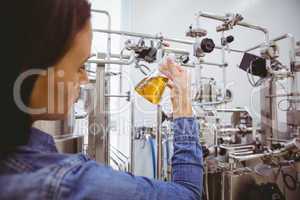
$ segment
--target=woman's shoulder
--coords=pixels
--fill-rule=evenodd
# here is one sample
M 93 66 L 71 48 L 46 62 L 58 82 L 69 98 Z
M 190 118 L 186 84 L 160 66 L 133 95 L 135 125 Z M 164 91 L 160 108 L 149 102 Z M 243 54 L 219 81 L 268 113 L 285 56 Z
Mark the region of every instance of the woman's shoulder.
M 0 199 L 55 199 L 55 195 L 61 194 L 61 193 L 70 189 L 65 179 L 70 176 L 74 171 L 90 162 L 90 159 L 83 154 L 71 155 L 56 153 L 31 152 L 33 153 L 26 152 L 25 156 L 17 153 L 11 155 L 0 161 Z

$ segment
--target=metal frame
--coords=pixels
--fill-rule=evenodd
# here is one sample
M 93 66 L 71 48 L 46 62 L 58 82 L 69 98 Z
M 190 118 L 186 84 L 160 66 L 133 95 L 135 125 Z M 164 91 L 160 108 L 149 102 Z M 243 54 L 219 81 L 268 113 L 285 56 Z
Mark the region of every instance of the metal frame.
M 93 29 L 94 32 L 104 33 L 125 36 L 135 37 L 147 39 L 159 40 L 164 41 L 178 43 L 188 45 L 194 45 L 195 42 L 190 40 L 174 39 L 165 37 L 161 35 L 153 35 L 149 34 L 139 33 L 124 31 L 111 30 L 99 29 Z M 244 51 L 242 51 L 234 49 L 228 49 L 232 52 L 239 53 L 244 53 Z M 214 48 L 221 50 L 222 48 L 223 47 L 217 46 Z
M 97 64 L 95 89 L 96 95 L 94 102 L 94 108 L 89 119 L 90 122 L 94 123 L 93 128 L 89 127 L 89 144 L 92 144 L 92 149 L 90 146 L 89 153 L 95 157 L 96 160 L 109 165 L 110 161 L 110 149 L 109 140 L 110 136 L 109 123 L 109 110 L 104 110 L 109 107 L 109 103 L 105 97 L 105 95 L 109 89 L 109 83 L 106 82 L 106 78 L 105 74 L 107 70 L 105 64 L 107 63 L 103 63 L 89 62 Z M 108 30 L 111 30 L 111 16 L 108 11 L 102 10 L 98 10 L 92 9 L 92 12 L 105 15 L 108 19 Z M 108 54 L 107 59 L 109 60 L 111 53 L 111 37 L 108 33 L 107 46 L 107 50 Z
M 129 171 L 132 173 L 134 173 L 134 168 L 135 162 L 134 158 L 135 150 L 134 146 L 135 132 L 135 125 L 134 127 L 135 121 L 135 103 L 134 99 L 131 99 L 131 126 L 130 143 L 130 160 Z
M 265 28 L 260 26 L 249 24 L 251 23 L 242 22 L 238 22 L 237 25 L 243 27 L 248 28 L 250 29 L 259 31 L 264 33 L 265 37 L 265 41 L 269 41 L 269 33 L 268 29 Z M 203 12 L 200 11 L 198 14 L 201 18 L 202 17 L 215 20 L 218 21 L 224 22 L 226 21 L 226 17 L 209 13 Z
M 157 157 L 156 155 L 157 160 L 156 167 L 157 168 L 156 171 L 155 178 L 159 180 L 161 180 L 163 177 L 162 171 L 163 169 L 163 156 L 162 139 L 162 108 L 159 104 L 157 107 L 157 124 L 156 137 L 157 153 L 156 151 Z
M 108 34 L 108 44 L 107 48 L 108 52 L 107 58 L 100 58 L 104 56 L 99 56 L 95 59 L 91 59 L 87 62 L 91 63 L 95 63 L 99 66 L 114 64 L 120 65 L 121 68 L 124 64 L 128 66 L 134 63 L 135 59 L 135 55 L 133 51 L 130 56 L 125 56 L 121 55 L 119 56 L 111 54 L 111 36 L 112 34 L 124 36 L 136 37 L 140 38 L 171 42 L 183 44 L 188 45 L 194 45 L 195 41 L 184 40 L 172 38 L 165 37 L 160 34 L 156 35 L 147 34 L 124 31 L 111 30 L 111 21 L 109 13 L 102 11 L 98 11 L 92 10 L 99 13 L 107 14 L 109 21 L 109 26 L 108 30 L 102 29 L 95 29 L 92 31 L 99 33 L 103 33 Z M 226 87 L 227 76 L 226 71 L 227 64 L 225 60 L 226 52 L 227 51 L 238 53 L 243 53 L 251 51 L 256 49 L 264 45 L 270 45 L 270 42 L 275 42 L 279 41 L 283 39 L 289 38 L 292 46 L 291 51 L 291 65 L 295 60 L 295 40 L 293 36 L 289 34 L 286 34 L 270 40 L 268 31 L 266 28 L 258 26 L 243 22 L 239 22 L 235 25 L 245 27 L 249 29 L 259 31 L 264 34 L 264 42 L 260 44 L 245 50 L 240 50 L 228 48 L 225 48 L 225 46 L 216 46 L 216 50 L 217 49 L 222 51 L 222 60 L 221 64 L 217 63 L 201 61 L 198 63 L 192 63 L 182 65 L 188 67 L 195 67 L 201 65 L 208 65 L 221 67 L 223 70 L 224 93 L 223 100 L 219 102 L 214 102 L 208 105 L 219 105 L 225 103 Z M 158 105 L 157 112 L 157 169 L 156 178 L 159 179 L 161 178 L 162 170 L 162 155 L 161 120 L 161 107 Z M 134 146 L 133 142 L 134 134 L 134 102 L 132 99 L 131 104 L 131 123 L 132 129 L 130 142 L 131 140 L 130 149 L 131 154 L 130 156 L 131 162 L 130 171 L 133 172 L 134 168 L 133 164 Z M 199 12 L 197 17 L 202 17 L 224 22 L 226 21 L 226 17 L 207 13 Z M 125 97 L 122 95 L 116 95 L 113 97 Z M 120 58 L 112 60 L 111 57 Z M 100 87 L 98 83 L 96 87 Z M 273 109 L 272 105 L 269 109 Z
M 107 27 L 109 31 L 110 31 L 112 27 L 112 23 L 111 16 L 109 12 L 104 10 L 92 9 L 91 11 L 95 13 L 101 14 L 105 14 L 103 15 L 107 16 L 108 20 L 108 27 Z M 108 36 L 107 45 L 108 58 L 110 57 L 111 53 L 111 34 L 106 35 Z

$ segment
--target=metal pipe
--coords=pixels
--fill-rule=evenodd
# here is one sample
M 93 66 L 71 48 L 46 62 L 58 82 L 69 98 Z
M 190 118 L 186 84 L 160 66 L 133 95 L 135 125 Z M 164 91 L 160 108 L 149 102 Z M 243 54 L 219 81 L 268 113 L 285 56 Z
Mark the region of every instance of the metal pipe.
M 225 171 L 222 171 L 221 178 L 221 180 L 222 184 L 221 182 L 222 191 L 221 196 L 221 200 L 225 200 Z
M 112 95 L 108 94 L 110 95 L 105 95 L 105 97 L 118 98 L 127 98 L 131 96 L 129 95 Z
M 252 155 L 240 156 L 235 156 L 230 154 L 229 157 L 239 161 L 244 161 L 256 159 L 266 156 L 266 154 L 256 154 Z
M 123 65 L 120 65 L 119 68 L 120 75 L 119 78 L 119 93 L 121 94 L 123 91 Z M 126 58 L 126 56 L 124 54 L 125 49 L 124 47 L 121 51 L 120 56 L 119 54 L 119 59 L 121 60 L 125 59 L 123 58 L 129 59 L 130 57 L 129 55 L 129 58 Z
M 97 32 L 110 34 L 123 35 L 133 37 L 137 37 L 146 39 L 161 40 L 165 41 L 170 42 L 178 43 L 188 45 L 194 45 L 195 42 L 194 41 L 178 39 L 175 39 L 164 37 L 160 35 L 155 35 L 139 33 L 124 31 L 111 30 L 99 29 L 93 29 L 93 32 Z M 244 51 L 233 49 L 227 49 L 230 50 L 232 52 L 240 53 L 244 53 Z M 223 47 L 217 46 L 214 48 L 219 50 Z
M 127 62 L 128 61 L 114 60 L 104 60 L 92 59 L 86 62 L 90 63 L 103 64 L 109 64 L 124 65 L 130 65 L 134 63 L 134 60 L 129 61 Z
M 227 65 L 227 63 L 220 64 L 216 63 L 210 62 L 201 61 L 200 64 L 205 65 L 215 66 L 222 67 L 226 67 Z
M 223 71 L 222 69 L 223 73 L 222 71 L 223 85 L 223 100 L 221 100 L 225 102 L 226 97 L 227 83 L 227 69 L 225 63 L 226 65 L 226 60 L 225 62 L 226 56 L 226 52 L 224 44 L 222 47 L 221 54 L 222 52 L 221 60 L 222 58 Z M 222 32 L 222 38 L 226 37 L 224 36 L 224 32 Z
M 213 66 L 222 67 L 227 66 L 226 62 L 225 64 L 221 64 L 212 62 L 200 61 L 199 64 L 195 63 L 192 63 L 182 64 L 182 66 L 187 67 L 194 68 L 199 65 L 206 65 Z
M 97 112 L 96 116 L 104 114 L 104 121 L 103 121 L 105 129 L 109 130 L 105 131 L 103 146 L 104 144 L 104 160 L 107 165 L 109 165 L 110 161 L 110 138 L 109 121 L 109 107 L 110 107 L 108 102 L 104 97 L 105 92 L 106 92 L 111 89 L 110 88 L 110 78 L 109 78 L 107 79 L 108 83 L 103 86 L 102 85 L 103 92 L 102 96 L 98 96 L 97 103 L 98 104 L 99 104 L 99 100 L 104 102 L 100 102 L 100 105 L 104 103 L 104 105 L 107 110 L 107 112 L 101 113 L 98 107 L 103 107 L 98 105 L 97 105 L 95 111 Z M 105 64 L 109 64 L 111 63 L 99 62 L 94 62 L 97 63 L 96 82 L 97 94 L 99 95 L 98 92 L 101 88 L 100 84 L 98 84 L 102 81 L 106 82 L 103 80 L 99 80 L 99 75 L 103 75 L 103 79 L 105 78 L 105 74 L 107 70 L 105 66 Z M 108 11 L 102 10 L 93 9 L 90 11 L 97 13 L 103 14 L 107 16 L 108 20 L 108 24 L 107 27 L 110 32 L 112 27 L 112 22 L 110 13 Z M 107 51 L 108 53 L 107 60 L 110 60 L 111 50 L 111 34 L 108 34 L 107 45 Z M 106 109 L 102 108 L 101 108 L 103 112 Z M 100 68 L 104 68 L 102 69 L 100 71 Z
M 91 12 L 100 13 L 106 15 L 108 19 L 108 30 L 111 31 L 112 26 L 112 22 L 110 13 L 109 12 L 104 10 L 92 9 Z M 107 49 L 108 55 L 108 60 L 111 54 L 111 35 L 112 34 L 108 33 Z
M 89 116 L 89 122 L 91 125 L 89 129 L 89 154 L 93 156 L 98 161 L 109 165 L 110 157 L 110 150 L 109 143 L 110 145 L 109 134 L 109 128 L 108 123 L 109 117 L 107 113 L 109 106 L 109 102 L 105 100 L 104 94 L 108 92 L 108 88 L 105 85 L 105 65 L 98 65 L 96 75 L 95 91 L 96 95 L 93 96 L 92 102 L 93 108 L 91 113 Z
M 205 169 L 204 167 L 205 171 L 205 189 L 206 199 L 209 200 L 209 195 L 208 180 L 208 166 L 209 165 L 205 164 Z
M 161 38 L 165 41 L 171 42 L 184 44 L 189 45 L 194 45 L 194 41 L 187 40 L 177 39 L 167 38 L 163 37 Z
M 126 165 L 127 163 L 127 159 L 126 161 L 121 158 L 116 152 L 113 152 L 116 150 L 112 149 L 111 148 L 111 153 L 120 161 L 124 164 L 122 165 Z M 121 153 L 120 155 L 122 155 Z
M 282 142 L 288 142 L 288 140 L 280 139 L 270 138 L 265 139 L 269 141 Z
M 250 112 L 246 109 L 242 108 L 228 108 L 224 109 L 217 109 L 214 111 L 219 112 L 225 112 L 223 113 L 230 112 Z M 204 111 L 211 111 L 211 109 L 204 109 Z
M 218 143 L 218 133 L 217 131 L 219 122 L 218 120 L 216 125 L 215 123 L 213 126 L 213 134 L 214 140 L 213 138 L 214 144 L 214 152 L 213 150 L 214 154 L 214 157 L 217 157 L 218 155 L 218 146 L 219 148 Z
M 231 155 L 238 156 L 244 156 L 251 155 L 255 152 L 253 151 L 236 151 L 238 152 L 231 153 Z
M 295 149 L 300 149 L 300 139 L 298 138 L 296 138 L 288 142 L 284 143 L 283 142 L 284 148 L 277 150 L 262 154 L 258 154 L 242 156 L 237 156 L 230 154 L 229 157 L 235 159 L 239 161 L 244 161 L 251 160 L 259 158 L 270 155 L 279 154 L 283 153 L 285 151 Z
M 132 173 L 134 173 L 135 159 L 134 161 L 135 150 L 134 146 L 135 130 L 135 102 L 133 97 L 131 100 L 131 125 L 130 142 L 130 160 L 129 171 Z
M 130 101 L 130 98 L 131 96 L 129 91 L 127 95 L 120 95 L 116 94 L 118 95 L 114 95 L 108 94 L 104 96 L 107 98 L 120 98 L 118 99 L 122 98 L 126 98 L 127 101 Z
M 295 39 L 292 39 L 293 37 L 294 38 L 294 36 L 290 34 L 285 34 L 280 36 L 279 36 L 270 40 L 270 42 L 276 42 L 284 39 L 291 38 L 291 41 L 291 43 L 293 43 L 292 40 L 296 41 L 295 40 Z M 265 44 L 263 43 L 260 44 L 245 50 L 245 52 L 249 52 L 259 48 L 261 47 L 261 45 Z M 295 46 L 295 44 L 292 45 Z M 293 50 L 295 48 L 294 46 Z
M 229 48 L 226 48 L 227 51 L 238 53 L 242 53 L 243 55 L 244 51 L 242 50 L 233 49 Z M 221 50 L 222 48 L 222 46 L 215 46 L 215 49 Z
M 227 103 L 226 99 L 224 102 L 224 100 L 220 100 L 220 101 L 211 102 L 207 102 L 203 103 L 193 102 L 192 106 L 215 106 L 220 105 L 224 103 Z
M 220 145 L 220 149 L 221 148 L 229 150 L 234 150 L 249 149 L 254 150 L 255 148 L 255 146 L 251 145 L 246 145 L 232 146 L 233 145 L 230 146 Z
M 119 65 L 119 94 L 122 94 L 123 92 L 123 65 Z M 120 53 L 119 58 L 121 60 L 126 57 L 124 54 L 125 48 L 123 48 Z M 120 111 L 122 109 L 121 104 L 121 100 L 119 97 L 118 102 L 118 107 Z M 133 168 L 129 169 L 131 165 L 131 162 L 128 162 L 128 171 L 131 171 L 129 172 L 134 173 L 133 170 Z M 121 112 L 118 112 L 118 115 L 119 119 L 118 120 L 120 125 L 121 123 Z M 132 146 L 131 138 L 129 143 L 130 147 L 129 148 L 133 150 L 131 146 Z M 119 135 L 123 134 L 122 133 L 120 128 L 118 131 Z M 130 101 L 130 96 L 128 96 L 127 101 Z M 130 92 L 128 92 L 128 95 L 130 95 Z M 130 59 L 130 55 L 129 58 L 125 58 L 128 59 Z M 133 55 L 134 55 L 133 51 L 132 54 Z M 131 153 L 130 156 L 132 156 Z
M 220 112 L 248 112 L 248 110 L 246 109 L 240 108 L 242 109 L 236 108 L 232 109 L 218 109 L 215 111 Z
M 288 93 L 290 94 L 285 94 L 271 95 L 266 96 L 266 98 L 270 98 L 283 97 L 293 97 L 300 96 L 300 93 Z
M 290 53 L 290 62 L 291 60 L 290 66 L 293 66 L 296 62 L 296 42 L 295 37 L 291 34 L 286 34 L 286 38 L 287 36 L 290 40 L 290 44 L 291 48 Z M 292 72 L 292 69 L 291 70 Z
M 291 34 L 287 33 L 288 34 L 284 34 L 273 39 L 271 41 L 277 42 L 278 41 L 289 38 L 293 38 L 295 37 Z
M 251 127 L 243 129 L 235 128 L 222 128 L 218 130 L 220 133 L 225 132 L 252 132 L 253 128 Z
M 130 55 L 112 54 L 114 53 L 112 53 L 110 57 L 113 58 L 119 58 L 121 60 L 126 59 L 130 59 Z M 103 52 L 99 52 L 98 54 L 97 52 L 97 58 L 106 58 L 107 56 L 107 54 Z
M 126 159 L 128 160 L 129 159 L 128 156 L 121 152 L 120 150 L 113 146 L 110 146 L 111 148 L 115 150 L 115 151 Z
M 157 34 L 157 36 L 149 34 L 137 33 L 125 31 L 112 30 L 98 29 L 93 29 L 94 32 L 98 32 L 110 34 L 122 35 L 127 36 L 134 37 L 138 37 L 146 39 L 150 39 L 161 40 L 164 38 L 162 36 L 158 36 Z M 190 42 L 187 43 L 190 44 Z
M 163 37 L 163 40 L 166 41 L 171 42 L 184 44 L 189 45 L 193 45 L 196 43 L 193 41 L 185 40 L 175 39 L 167 38 Z M 232 52 L 239 53 L 244 53 L 244 51 L 236 49 L 233 49 L 229 48 L 228 50 Z M 215 49 L 221 50 L 222 48 L 222 46 L 215 46 Z
M 296 149 L 300 149 L 300 138 L 294 138 L 294 139 L 288 142 L 284 143 L 283 142 L 284 150 Z
M 186 64 L 182 64 L 180 65 L 186 67 L 191 68 L 195 68 L 197 65 L 194 63 L 189 63 L 191 64 L 187 63 Z
M 135 55 L 136 54 L 132 53 L 129 60 L 125 61 L 127 60 L 114 60 L 98 59 L 90 59 L 86 62 L 89 63 L 94 63 L 102 65 L 109 64 L 124 65 L 130 65 L 134 63 L 135 59 Z
M 163 48 L 163 54 L 170 53 L 178 54 L 182 55 L 189 56 L 189 54 L 191 53 L 186 50 L 181 49 L 167 48 Z
M 237 25 L 251 29 L 260 31 L 264 33 L 265 35 L 265 40 L 268 41 L 269 39 L 269 33 L 267 29 L 263 27 L 244 22 L 238 22 Z M 199 16 L 215 20 L 223 22 L 226 22 L 226 18 L 223 16 L 221 16 L 213 14 L 201 12 L 199 12 Z
M 163 179 L 162 178 L 163 159 L 162 150 L 162 109 L 160 105 L 158 105 L 157 108 L 157 131 L 156 138 L 157 152 L 156 160 L 157 158 L 156 170 L 156 174 L 155 178 L 159 180 Z

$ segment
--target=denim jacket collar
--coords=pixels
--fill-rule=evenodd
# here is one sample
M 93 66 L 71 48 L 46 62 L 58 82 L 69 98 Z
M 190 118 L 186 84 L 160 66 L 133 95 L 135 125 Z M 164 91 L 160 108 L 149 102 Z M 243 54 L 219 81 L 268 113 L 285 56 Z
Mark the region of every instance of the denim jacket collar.
M 50 152 L 57 152 L 57 149 L 54 140 L 52 136 L 36 128 L 31 128 L 30 131 L 30 136 L 28 144 L 27 143 L 26 147 L 29 147 L 34 150 L 40 151 L 52 153 Z

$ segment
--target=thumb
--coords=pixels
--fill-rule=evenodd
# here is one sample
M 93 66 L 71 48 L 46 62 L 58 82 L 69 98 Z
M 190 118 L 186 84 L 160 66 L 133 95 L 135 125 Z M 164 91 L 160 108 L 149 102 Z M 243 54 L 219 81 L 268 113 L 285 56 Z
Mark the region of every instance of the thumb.
M 166 60 L 163 65 L 165 65 L 164 69 L 169 72 L 172 76 L 178 73 L 179 71 L 180 73 L 180 68 L 177 63 L 176 63 L 172 57 L 167 57 Z
M 175 64 L 174 60 L 170 57 L 167 57 L 166 60 L 165 64 L 168 66 L 171 65 Z

